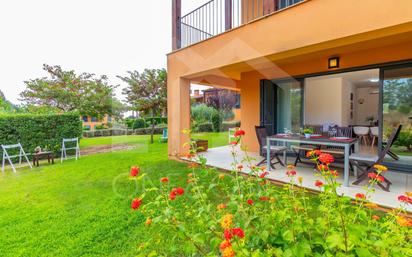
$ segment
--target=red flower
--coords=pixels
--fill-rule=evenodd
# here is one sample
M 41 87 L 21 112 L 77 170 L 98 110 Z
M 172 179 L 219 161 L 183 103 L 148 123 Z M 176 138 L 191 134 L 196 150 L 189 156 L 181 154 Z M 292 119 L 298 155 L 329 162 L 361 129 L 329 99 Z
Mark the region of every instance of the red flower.
M 267 196 L 261 196 L 259 199 L 262 201 L 268 201 L 270 198 Z
M 327 165 L 321 164 L 319 165 L 318 166 L 318 170 L 321 171 L 327 171 L 329 168 Z
M 137 176 L 140 170 L 140 168 L 136 166 L 132 166 L 134 167 L 131 167 L 130 174 L 130 176 L 135 177 Z
M 131 206 L 131 208 L 135 210 L 139 208 L 142 203 L 142 199 L 137 198 L 133 200 Z
M 222 250 L 227 249 L 225 248 L 231 247 L 231 243 L 228 241 L 226 240 L 222 242 L 221 243 L 219 248 Z
M 370 172 L 369 174 L 368 172 L 368 177 L 372 179 L 375 179 L 377 175 L 378 174 L 373 173 L 375 172 Z
M 315 186 L 318 187 L 322 187 L 323 186 L 323 182 L 319 180 L 316 180 L 315 182 Z
M 248 199 L 247 202 L 247 204 L 252 205 L 254 204 L 254 201 L 252 199 Z
M 398 198 L 399 201 L 402 202 L 409 204 L 412 204 L 412 198 L 404 195 L 400 195 Z
M 240 238 L 244 238 L 245 236 L 245 235 L 244 231 L 240 228 L 233 228 L 232 231 L 231 230 L 233 236 L 236 236 Z
M 175 192 L 179 195 L 183 195 L 184 193 L 184 189 L 181 187 L 179 187 L 175 189 Z
M 294 170 L 290 170 L 292 171 L 288 171 L 287 170 L 286 175 L 291 177 L 296 175 L 298 173 Z
M 368 177 L 371 179 L 376 179 L 377 181 L 382 183 L 384 181 L 384 177 L 377 174 L 373 172 L 369 172 L 371 173 L 368 173 Z
M 163 183 L 165 183 L 169 182 L 169 179 L 167 177 L 164 177 L 159 180 Z
M 376 215 L 374 215 L 373 214 L 372 219 L 376 221 L 380 219 L 380 217 Z
M 231 140 L 230 145 L 237 145 L 239 143 L 236 141 L 232 141 Z
M 366 196 L 362 193 L 358 193 L 354 196 L 358 199 L 366 199 Z
M 379 175 L 376 177 L 376 180 L 381 183 L 384 182 L 384 177 Z
M 314 157 L 321 155 L 322 152 L 319 150 L 311 150 L 313 151 L 308 151 L 306 155 L 307 158 Z
M 172 190 L 169 195 L 169 199 L 172 200 L 172 201 L 176 199 L 176 193 Z
M 264 172 L 262 172 L 259 176 L 260 178 L 264 178 L 270 173 L 266 171 Z
M 337 177 L 339 176 L 339 174 L 337 170 L 331 170 L 330 173 L 332 176 Z
M 224 238 L 228 241 L 230 241 L 231 240 L 233 236 L 230 230 L 229 229 L 225 229 L 224 234 Z
M 325 153 L 323 153 L 319 155 L 319 161 L 326 165 L 334 162 L 334 157 L 332 155 Z
M 235 137 L 244 136 L 245 135 L 245 131 L 243 130 L 239 130 L 235 132 L 234 135 Z
M 237 168 L 240 172 L 243 168 L 243 165 L 242 164 L 238 164 L 237 167 Z

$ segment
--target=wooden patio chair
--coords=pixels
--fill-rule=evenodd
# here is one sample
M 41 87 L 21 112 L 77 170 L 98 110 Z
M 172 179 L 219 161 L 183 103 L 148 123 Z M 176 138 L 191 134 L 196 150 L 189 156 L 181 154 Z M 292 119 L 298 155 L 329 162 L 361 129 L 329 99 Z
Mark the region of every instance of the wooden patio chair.
M 298 166 L 298 163 L 303 163 L 312 164 L 312 162 L 304 162 L 301 157 L 303 153 L 303 156 L 306 156 L 306 152 L 314 150 L 320 149 L 320 146 L 318 145 L 306 144 L 302 143 L 297 145 L 292 145 L 291 148 L 294 153 L 296 157 L 295 159 L 294 166 Z M 305 128 L 313 128 L 314 132 L 314 134 L 324 135 L 323 128 L 323 126 L 319 125 L 306 125 Z M 315 167 L 316 169 L 316 164 Z
M 268 150 L 268 146 L 266 145 L 267 131 L 265 127 L 263 126 L 255 126 L 255 129 L 258 141 L 260 148 L 260 154 L 264 159 L 255 166 L 260 166 L 265 163 L 266 163 L 267 159 L 267 152 L 269 149 L 270 153 L 270 166 L 274 169 L 276 169 L 274 165 L 278 163 L 283 166 L 285 166 L 285 165 L 281 160 L 279 157 L 279 154 L 282 153 L 287 150 L 287 146 L 282 146 L 270 145 Z M 274 163 L 273 161 L 274 159 L 278 160 Z
M 11 166 L 14 173 L 16 173 L 16 169 L 12 161 L 13 158 L 19 158 L 19 162 L 20 166 L 22 162 L 22 157 L 24 157 L 30 168 L 31 170 L 32 168 L 32 166 L 21 144 L 19 142 L 18 144 L 10 145 L 1 145 L 2 151 L 3 151 L 2 160 L 2 171 L 4 174 L 5 167 L 5 163 L 6 159 L 7 159 Z M 11 150 L 12 149 L 17 149 L 19 153 L 15 155 L 10 155 L 7 150 Z
M 80 156 L 79 139 L 80 138 L 71 138 L 69 139 L 63 138 L 62 142 L 61 157 L 61 163 L 65 160 L 72 158 L 75 158 L 76 160 L 81 157 Z M 75 150 L 75 155 L 70 157 L 67 157 L 67 150 Z M 73 145 L 75 146 L 69 146 L 68 148 L 66 144 Z
M 385 157 L 389 152 L 391 147 L 398 136 L 401 130 L 402 126 L 400 125 L 395 129 L 393 130 L 384 149 L 383 149 L 379 155 L 375 155 L 359 154 L 356 153 L 349 156 L 350 161 L 352 165 L 356 167 L 362 172 L 354 183 L 352 184 L 357 185 L 361 183 L 361 182 L 369 179 L 368 174 L 372 172 L 373 173 L 377 173 L 373 166 L 377 164 L 381 164 Z M 378 182 L 377 185 L 382 189 L 389 192 L 390 185 L 392 184 L 387 178 L 383 176 L 384 180 L 383 183 Z M 385 183 L 386 185 L 382 184 Z

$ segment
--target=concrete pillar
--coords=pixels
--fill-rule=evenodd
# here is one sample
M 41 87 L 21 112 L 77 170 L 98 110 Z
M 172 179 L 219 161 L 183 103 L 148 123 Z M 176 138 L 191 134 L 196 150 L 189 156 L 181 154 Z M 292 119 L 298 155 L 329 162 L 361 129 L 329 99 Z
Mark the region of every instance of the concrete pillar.
M 188 146 L 184 146 L 185 143 L 189 142 L 189 137 L 181 132 L 185 129 L 190 129 L 190 81 L 186 79 L 182 78 L 174 78 L 168 75 L 168 133 L 169 137 L 168 142 L 168 152 L 169 156 L 180 157 L 188 152 Z

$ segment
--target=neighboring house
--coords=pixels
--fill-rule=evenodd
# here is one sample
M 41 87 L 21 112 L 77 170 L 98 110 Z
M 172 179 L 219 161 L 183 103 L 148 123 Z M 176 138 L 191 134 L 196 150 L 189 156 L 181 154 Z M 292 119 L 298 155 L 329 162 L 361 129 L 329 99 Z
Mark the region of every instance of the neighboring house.
M 410 129 L 411 101 L 400 99 L 408 94 L 399 93 L 412 84 L 412 0 L 344 0 L 249 0 L 235 0 L 211 1 L 188 14 L 181 16 L 181 0 L 172 0 L 173 32 L 173 51 L 168 54 L 168 104 L 169 126 L 169 156 L 179 156 L 188 151 L 183 144 L 189 139 L 181 131 L 190 127 L 190 102 L 189 91 L 191 83 L 241 91 L 242 109 L 241 124 L 247 135 L 241 141 L 252 151 L 259 151 L 255 131 L 255 125 L 265 125 L 270 134 L 281 133 L 286 129 L 295 131 L 307 124 L 335 123 L 340 126 L 367 125 L 370 118 L 379 123 L 379 146 L 384 140 L 383 134 L 393 125 L 403 124 Z M 410 159 L 398 166 L 410 170 L 412 163 Z M 218 8 L 213 5 L 224 3 Z
M 241 119 L 240 93 L 239 91 L 230 90 L 226 89 L 218 88 L 210 88 L 212 89 L 208 89 L 203 92 L 203 102 L 207 104 L 209 104 L 212 102 L 217 101 L 216 105 L 223 109 L 225 104 L 233 105 L 233 106 L 232 110 L 234 114 L 233 121 L 240 121 Z
M 196 89 L 197 90 L 193 90 L 193 94 L 192 92 L 190 96 L 192 100 L 195 103 L 204 103 L 204 96 L 203 91 Z
M 83 127 L 87 128 L 90 130 L 95 130 L 95 127 L 98 125 L 105 125 L 111 122 L 112 122 L 112 117 L 108 115 L 106 115 L 101 119 L 96 118 L 98 117 L 86 116 L 82 116 L 81 118 L 83 125 Z

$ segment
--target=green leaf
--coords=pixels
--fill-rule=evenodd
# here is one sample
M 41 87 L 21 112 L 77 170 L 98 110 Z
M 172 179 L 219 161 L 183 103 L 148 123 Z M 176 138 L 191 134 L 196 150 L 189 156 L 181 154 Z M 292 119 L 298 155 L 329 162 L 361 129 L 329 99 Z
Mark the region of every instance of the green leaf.
M 355 250 L 357 255 L 359 256 L 357 257 L 374 257 L 376 256 L 372 254 L 368 249 L 364 248 L 356 248 Z

